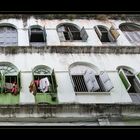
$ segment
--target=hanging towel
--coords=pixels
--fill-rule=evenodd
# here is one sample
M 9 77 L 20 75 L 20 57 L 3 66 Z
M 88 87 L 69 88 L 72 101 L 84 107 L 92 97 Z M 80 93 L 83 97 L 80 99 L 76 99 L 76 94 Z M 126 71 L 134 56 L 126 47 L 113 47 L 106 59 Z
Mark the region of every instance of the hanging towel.
M 43 77 L 40 81 L 39 87 L 40 91 L 42 91 L 44 93 L 48 91 L 50 83 L 49 82 L 48 78 L 46 76 L 44 79 Z

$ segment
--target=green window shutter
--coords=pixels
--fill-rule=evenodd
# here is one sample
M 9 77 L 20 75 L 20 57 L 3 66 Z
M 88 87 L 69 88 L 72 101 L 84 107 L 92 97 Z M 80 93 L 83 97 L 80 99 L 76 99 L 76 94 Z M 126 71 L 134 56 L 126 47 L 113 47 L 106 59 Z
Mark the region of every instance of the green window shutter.
M 139 75 L 139 73 L 135 75 L 134 84 L 135 89 L 137 93 L 140 93 L 140 77 L 138 77 Z
M 102 35 L 102 34 L 99 28 L 97 27 L 99 26 L 95 26 L 94 28 L 96 33 L 98 36 L 101 41 Z
M 85 41 L 86 41 L 88 37 L 88 35 L 84 27 L 83 27 L 80 32 L 80 36 L 84 42 Z
M 17 76 L 17 84 L 19 89 L 19 93 L 21 89 L 21 72 L 19 72 Z
M 140 73 L 138 73 L 137 76 L 140 81 Z
M 56 77 L 55 76 L 54 69 L 53 69 L 51 77 L 52 77 L 52 82 L 53 92 L 56 93 L 57 93 L 57 86 Z
M 0 72 L 0 93 L 2 93 L 2 74 Z
M 123 70 L 121 69 L 120 68 L 119 75 L 127 91 L 130 89 L 131 85 Z

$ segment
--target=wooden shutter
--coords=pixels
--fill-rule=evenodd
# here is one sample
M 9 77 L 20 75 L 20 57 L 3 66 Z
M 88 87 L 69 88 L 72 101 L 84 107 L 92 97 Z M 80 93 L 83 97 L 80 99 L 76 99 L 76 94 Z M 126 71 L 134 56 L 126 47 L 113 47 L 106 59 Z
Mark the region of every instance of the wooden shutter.
M 130 89 L 131 85 L 123 70 L 124 69 L 120 69 L 119 71 L 119 75 L 127 91 Z
M 0 71 L 0 93 L 2 93 L 2 87 L 3 89 L 2 84 L 2 75 Z
M 108 37 L 110 42 L 115 42 L 116 41 L 110 32 L 109 30 L 108 33 Z
M 44 42 L 46 42 L 46 38 L 47 36 L 45 27 L 44 25 L 43 32 Z
M 17 84 L 19 89 L 19 93 L 21 89 L 21 72 L 19 72 L 17 76 Z
M 120 33 L 116 30 L 114 26 L 111 26 L 110 30 L 109 31 L 115 40 L 117 40 L 117 39 L 120 35 Z
M 4 45 L 5 37 L 5 28 L 1 27 L 0 28 L 0 45 Z
M 56 93 L 57 93 L 57 86 L 58 86 L 56 81 L 56 77 L 55 74 L 54 69 L 53 69 L 51 77 L 52 77 L 52 82 L 53 86 L 52 84 L 53 88 L 53 92 Z
M 88 37 L 88 35 L 84 27 L 83 27 L 80 32 L 80 36 L 84 42 L 85 41 L 86 41 Z
M 99 28 L 97 27 L 99 26 L 95 26 L 94 28 L 96 33 L 98 36 L 101 41 L 102 35 L 102 34 Z
M 140 93 L 140 73 L 139 73 L 135 75 L 134 84 L 134 85 L 136 92 Z
M 84 73 L 84 77 L 85 83 L 89 92 L 93 92 L 99 90 L 100 88 L 97 81 L 93 72 L 87 71 Z
M 18 32 L 14 31 L 9 32 L 11 31 L 7 32 L 6 31 L 5 42 L 6 44 L 11 45 L 16 45 L 18 41 L 17 38 L 17 33 Z
M 63 32 L 58 32 L 58 35 L 61 42 L 65 41 L 66 40 Z
M 28 30 L 29 38 L 29 43 L 31 40 L 31 30 L 30 26 Z
M 140 73 L 139 73 L 137 74 L 136 74 L 139 80 L 140 80 Z
M 71 41 L 76 39 L 73 38 L 73 37 L 72 33 L 69 27 L 67 27 L 68 31 L 68 34 Z
M 103 86 L 103 89 L 107 92 L 108 92 L 112 89 L 114 88 L 114 87 L 107 73 L 108 72 L 101 72 L 99 76 L 101 82 Z

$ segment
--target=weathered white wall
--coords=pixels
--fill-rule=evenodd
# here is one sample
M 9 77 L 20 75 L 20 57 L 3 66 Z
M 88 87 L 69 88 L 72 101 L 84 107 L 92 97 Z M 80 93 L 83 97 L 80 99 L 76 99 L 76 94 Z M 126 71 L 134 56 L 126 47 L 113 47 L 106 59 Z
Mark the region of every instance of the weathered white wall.
M 132 102 L 122 83 L 117 73 L 116 68 L 121 65 L 131 66 L 136 72 L 140 72 L 140 54 L 131 55 L 133 54 L 122 54 L 118 55 L 114 54 L 64 54 L 48 53 L 40 54 L 36 53 L 30 54 L 26 53 L 22 54 L 10 55 L 0 54 L 0 62 L 6 61 L 14 64 L 21 72 L 21 78 L 22 88 L 20 96 L 20 103 L 35 103 L 34 96 L 29 93 L 28 88 L 29 84 L 32 79 L 32 75 L 31 70 L 37 65 L 45 65 L 55 69 L 58 86 L 58 99 L 60 103 L 71 103 L 75 102 L 84 103 L 115 103 L 122 102 L 120 103 L 128 102 Z M 29 46 L 28 28 L 33 25 L 39 25 L 46 28 L 47 37 L 47 45 L 55 45 L 59 47 L 60 45 L 83 46 L 99 46 L 104 45 L 100 41 L 93 27 L 97 25 L 102 25 L 106 26 L 110 28 L 112 24 L 117 28 L 120 33 L 120 35 L 115 45 L 126 46 L 132 46 L 121 31 L 119 29 L 119 25 L 126 21 L 116 20 L 105 21 L 93 20 L 82 19 L 70 20 L 66 19 L 62 20 L 43 20 L 31 18 L 27 20 L 27 22 L 20 19 L 10 19 L 0 20 L 0 24 L 3 23 L 11 23 L 17 28 L 18 32 L 18 46 Z M 103 70 L 110 71 L 109 75 L 113 83 L 115 88 L 112 90 L 110 95 L 102 95 L 104 94 L 99 95 L 95 94 L 91 95 L 75 95 L 74 91 L 69 74 L 68 69 L 70 65 L 75 62 L 87 62 L 92 64 L 98 67 L 101 71 Z M 60 23 L 72 23 L 77 25 L 80 30 L 84 26 L 89 36 L 86 42 L 79 41 L 69 42 L 60 42 L 56 29 Z
M 120 34 L 120 35 L 118 38 L 116 43 L 115 44 L 122 46 L 130 46 L 134 45 L 130 43 L 126 38 L 123 33 L 119 28 L 119 26 L 120 24 L 125 22 L 126 21 L 116 20 L 102 21 L 96 20 L 80 19 L 70 20 L 66 19 L 62 20 L 49 20 L 41 19 L 43 20 L 31 18 L 27 20 L 27 23 L 21 19 L 10 19 L 0 20 L 0 24 L 3 23 L 10 23 L 14 25 L 17 28 L 18 32 L 18 45 L 21 46 L 29 46 L 29 39 L 28 32 L 28 28 L 33 25 L 39 25 L 43 27 L 45 27 L 47 35 L 46 37 L 47 39 L 47 45 L 69 45 L 74 46 L 72 45 L 83 46 L 91 46 L 89 45 L 95 46 L 99 46 L 103 45 L 99 39 L 93 27 L 97 25 L 103 25 L 109 28 L 110 28 L 112 24 L 117 28 Z M 80 29 L 84 26 L 86 31 L 87 31 L 88 36 L 89 36 L 86 42 L 79 41 L 69 42 L 60 42 L 56 29 L 59 24 L 61 24 L 62 23 L 72 23 L 78 26 L 79 30 Z M 111 43 L 110 45 L 112 45 Z
M 29 87 L 30 83 L 32 80 L 32 76 L 31 72 L 26 72 L 28 73 L 22 72 L 21 75 L 21 85 L 22 89 L 21 87 L 20 98 L 20 104 L 34 104 L 35 103 L 35 99 L 33 94 L 29 92 Z
M 35 53 L 33 54 L 22 54 L 10 55 L 0 54 L 0 62 L 7 61 L 13 63 L 21 72 L 21 79 L 22 85 L 24 85 L 22 90 L 20 100 L 21 98 L 21 103 L 29 103 L 34 102 L 34 100 L 33 96 L 29 95 L 28 88 L 30 82 L 32 78 L 32 75 L 31 70 L 37 65 L 45 65 L 50 67 L 55 70 L 56 74 L 56 78 L 58 85 L 58 99 L 60 103 L 71 103 L 75 102 L 84 103 L 116 103 L 120 102 L 122 103 L 127 102 L 131 102 L 131 100 L 120 79 L 116 70 L 117 67 L 121 65 L 125 65 L 134 68 L 135 72 L 140 72 L 140 66 L 139 68 L 140 60 L 140 55 L 138 54 L 133 55 L 127 54 L 116 55 L 114 54 L 65 54 L 47 53 L 43 55 Z M 96 66 L 101 70 L 105 70 L 110 71 L 109 74 L 115 88 L 112 90 L 110 95 L 78 95 L 76 96 L 74 92 L 69 74 L 68 69 L 71 64 L 75 62 L 81 62 L 87 62 L 92 64 Z M 31 72 L 28 72 L 28 77 L 25 73 L 29 70 Z
M 70 77 L 68 72 L 57 72 L 56 74 L 58 86 L 58 101 L 62 103 L 74 103 L 75 101 L 75 93 L 71 82 Z

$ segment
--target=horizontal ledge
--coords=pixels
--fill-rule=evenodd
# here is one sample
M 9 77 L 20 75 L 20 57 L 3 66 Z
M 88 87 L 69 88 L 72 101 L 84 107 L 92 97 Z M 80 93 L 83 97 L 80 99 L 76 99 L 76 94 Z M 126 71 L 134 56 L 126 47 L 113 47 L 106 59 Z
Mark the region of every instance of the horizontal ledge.
M 112 93 L 110 92 L 75 92 L 76 95 L 86 95 L 84 96 L 89 95 L 110 95 Z
M 57 46 L 40 46 L 42 47 L 36 46 L 14 46 L 0 47 L 0 53 L 5 54 L 13 54 L 11 55 L 22 53 L 39 53 L 43 54 L 48 53 L 61 53 L 59 54 L 71 53 L 75 54 L 82 53 L 93 53 L 110 54 L 140 54 L 140 46 L 64 46 L 61 45 Z

